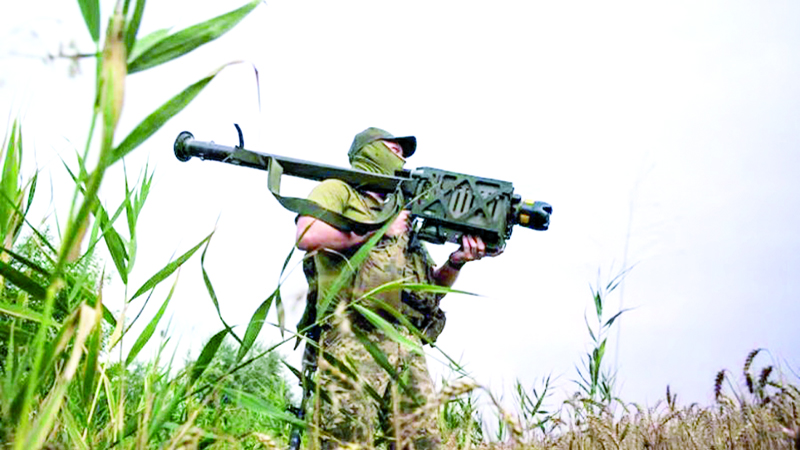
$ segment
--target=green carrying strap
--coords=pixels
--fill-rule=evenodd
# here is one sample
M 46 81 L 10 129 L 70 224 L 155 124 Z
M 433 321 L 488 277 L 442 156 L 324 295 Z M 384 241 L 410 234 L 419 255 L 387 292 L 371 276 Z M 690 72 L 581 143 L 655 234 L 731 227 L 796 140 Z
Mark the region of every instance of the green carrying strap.
M 283 207 L 302 216 L 310 216 L 322 221 L 344 232 L 354 232 L 360 235 L 379 229 L 399 211 L 403 202 L 402 192 L 398 189 L 395 193 L 389 195 L 382 211 L 377 219 L 371 222 L 360 222 L 333 211 L 329 210 L 310 200 L 302 198 L 284 196 L 280 195 L 280 184 L 283 173 L 283 167 L 273 158 L 260 155 L 255 155 L 251 152 L 241 151 L 234 151 L 229 158 L 247 163 L 255 157 L 262 159 L 261 163 L 264 163 L 263 159 L 267 159 L 268 175 L 268 189 Z

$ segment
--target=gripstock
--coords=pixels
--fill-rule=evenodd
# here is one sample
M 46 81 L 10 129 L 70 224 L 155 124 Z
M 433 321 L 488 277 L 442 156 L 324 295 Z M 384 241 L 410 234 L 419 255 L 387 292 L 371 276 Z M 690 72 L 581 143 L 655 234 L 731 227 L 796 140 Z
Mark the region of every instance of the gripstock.
M 459 243 L 463 235 L 481 236 L 489 249 L 502 249 L 509 238 L 515 225 L 542 231 L 548 229 L 552 207 L 545 202 L 525 200 L 514 192 L 513 183 L 426 167 L 410 170 L 399 171 L 393 176 L 389 176 L 246 150 L 239 130 L 239 146 L 232 147 L 196 140 L 191 133 L 184 131 L 179 134 L 174 144 L 176 158 L 185 162 L 193 157 L 268 171 L 268 189 L 284 207 L 299 214 L 316 217 L 343 231 L 353 231 L 361 234 L 378 228 L 397 212 L 397 207 L 408 209 L 414 221 L 414 228 L 419 239 L 438 244 L 448 242 Z M 402 205 L 395 204 L 395 209 L 387 211 L 384 217 L 369 223 L 358 222 L 325 209 L 306 199 L 287 197 L 280 194 L 280 180 L 283 175 L 298 177 L 312 180 L 339 179 L 359 190 L 387 194 L 392 200 L 401 199 Z

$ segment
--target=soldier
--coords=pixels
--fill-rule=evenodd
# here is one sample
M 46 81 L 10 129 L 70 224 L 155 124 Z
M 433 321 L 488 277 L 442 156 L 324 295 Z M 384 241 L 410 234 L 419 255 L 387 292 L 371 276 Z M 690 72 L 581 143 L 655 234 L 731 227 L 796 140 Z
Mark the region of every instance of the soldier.
M 400 280 L 451 287 L 465 263 L 488 256 L 483 242 L 479 237 L 465 236 L 459 249 L 452 253 L 442 266 L 435 268 L 427 251 L 409 232 L 409 211 L 401 211 L 352 278 L 337 294 L 331 303 L 332 309 L 338 306 L 344 319 L 332 319 L 322 324 L 318 347 L 338 361 L 355 364 L 349 375 L 323 361 L 316 381 L 330 401 L 320 401 L 318 420 L 321 428 L 323 449 L 332 449 L 349 442 L 372 447 L 377 423 L 382 422 L 385 435 L 401 440 L 401 449 L 410 442 L 416 450 L 435 449 L 440 443 L 436 411 L 420 407 L 435 394 L 424 355 L 415 352 L 387 337 L 353 309 L 343 307 L 371 290 L 388 282 Z M 348 259 L 370 238 L 373 232 L 362 235 L 345 231 L 309 216 L 299 216 L 297 220 L 297 248 L 307 252 L 304 267 L 309 286 L 307 310 L 298 330 L 315 322 L 317 300 L 329 289 L 348 263 Z M 395 137 L 379 128 L 369 128 L 355 136 L 348 154 L 351 166 L 356 169 L 393 176 L 416 150 L 416 137 Z M 359 191 L 341 180 L 329 179 L 319 184 L 307 197 L 322 207 L 359 222 L 374 222 L 383 211 L 387 198 L 376 193 Z M 445 318 L 439 306 L 441 294 L 395 290 L 375 296 L 407 317 L 432 343 L 443 329 Z M 384 353 L 393 369 L 394 375 L 379 364 L 365 346 L 365 338 Z M 391 322 L 397 319 L 367 299 L 361 303 Z M 421 345 L 420 339 L 398 323 L 397 332 Z M 413 424 L 396 426 L 415 412 Z M 378 404 L 375 393 L 387 401 Z M 392 421 L 393 411 L 401 416 Z M 390 399 L 393 392 L 398 398 Z

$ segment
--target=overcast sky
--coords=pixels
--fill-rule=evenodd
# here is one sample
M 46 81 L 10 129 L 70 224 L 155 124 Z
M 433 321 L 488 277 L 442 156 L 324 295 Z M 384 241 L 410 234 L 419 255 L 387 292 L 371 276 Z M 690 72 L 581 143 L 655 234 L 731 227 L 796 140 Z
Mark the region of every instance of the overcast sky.
M 189 130 L 199 139 L 235 145 L 234 122 L 242 126 L 248 149 L 344 166 L 352 136 L 370 125 L 418 138 L 419 148 L 409 163 L 511 181 L 519 194 L 554 205 L 550 231 L 516 229 L 503 256 L 467 265 L 456 287 L 482 296 L 449 295 L 443 302 L 449 321 L 438 345 L 464 364 L 477 381 L 499 392 L 518 378 L 527 388 L 552 374 L 559 397 L 574 392 L 575 369 L 590 347 L 583 314 L 592 308 L 591 290 L 632 266 L 621 287 L 608 297 L 608 317 L 621 307 L 635 308 L 623 315 L 610 345 L 609 364 L 616 364 L 621 398 L 654 406 L 669 385 L 682 403 L 711 401 L 714 375 L 724 367 L 739 375 L 746 354 L 757 347 L 770 350 L 757 365 L 778 363 L 800 372 L 800 301 L 800 200 L 800 51 L 800 3 L 789 1 L 555 2 L 533 1 L 466 2 L 307 2 L 276 0 L 260 5 L 236 30 L 198 51 L 164 66 L 130 76 L 118 141 L 162 102 L 224 63 L 241 59 L 248 63 L 226 68 L 193 103 L 125 161 L 131 174 L 148 162 L 156 168 L 155 185 L 140 222 L 139 250 L 131 290 L 217 227 L 206 262 L 226 319 L 242 333 L 252 313 L 274 288 L 294 235 L 293 214 L 281 208 L 266 189 L 265 173 L 209 162 L 178 163 L 171 146 L 179 131 Z M 77 76 L 68 77 L 68 61 L 44 63 L 34 57 L 75 47 L 85 53 L 93 49 L 76 3 L 49 1 L 50 7 L 18 3 L 0 19 L 0 113 L 25 118 L 27 164 L 45 168 L 58 187 L 52 191 L 55 206 L 69 201 L 68 181 L 55 154 L 70 155 L 85 143 L 91 109 L 94 65 L 85 60 Z M 204 339 L 222 328 L 202 283 L 198 258 L 184 268 L 170 309 L 172 336 L 196 355 Z M 174 1 L 148 3 L 141 33 L 167 27 L 180 29 L 226 11 L 234 5 Z M 294 263 L 284 288 L 289 324 L 300 318 L 304 285 L 302 272 Z M 113 208 L 123 190 L 120 165 L 104 183 L 103 194 Z M 304 197 L 313 183 L 285 183 L 285 192 Z M 119 309 L 124 293 L 112 285 L 106 303 Z M 429 246 L 436 260 L 443 262 L 454 246 Z M 45 214 L 52 193 L 42 189 L 37 211 Z M 300 356 L 287 346 L 280 351 L 294 362 Z M 279 333 L 268 329 L 261 340 L 275 342 Z M 166 284 L 153 297 L 160 301 L 168 292 Z M 431 359 L 436 376 L 447 372 Z

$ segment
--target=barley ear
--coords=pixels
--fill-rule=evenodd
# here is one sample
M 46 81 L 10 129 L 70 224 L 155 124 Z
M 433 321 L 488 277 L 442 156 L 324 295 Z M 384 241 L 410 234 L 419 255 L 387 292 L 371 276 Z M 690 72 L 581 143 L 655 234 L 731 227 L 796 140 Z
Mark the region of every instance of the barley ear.
M 722 393 L 722 384 L 724 380 L 726 371 L 725 369 L 721 369 L 717 374 L 715 378 L 714 391 L 715 395 L 715 399 L 717 402 L 721 401 Z

